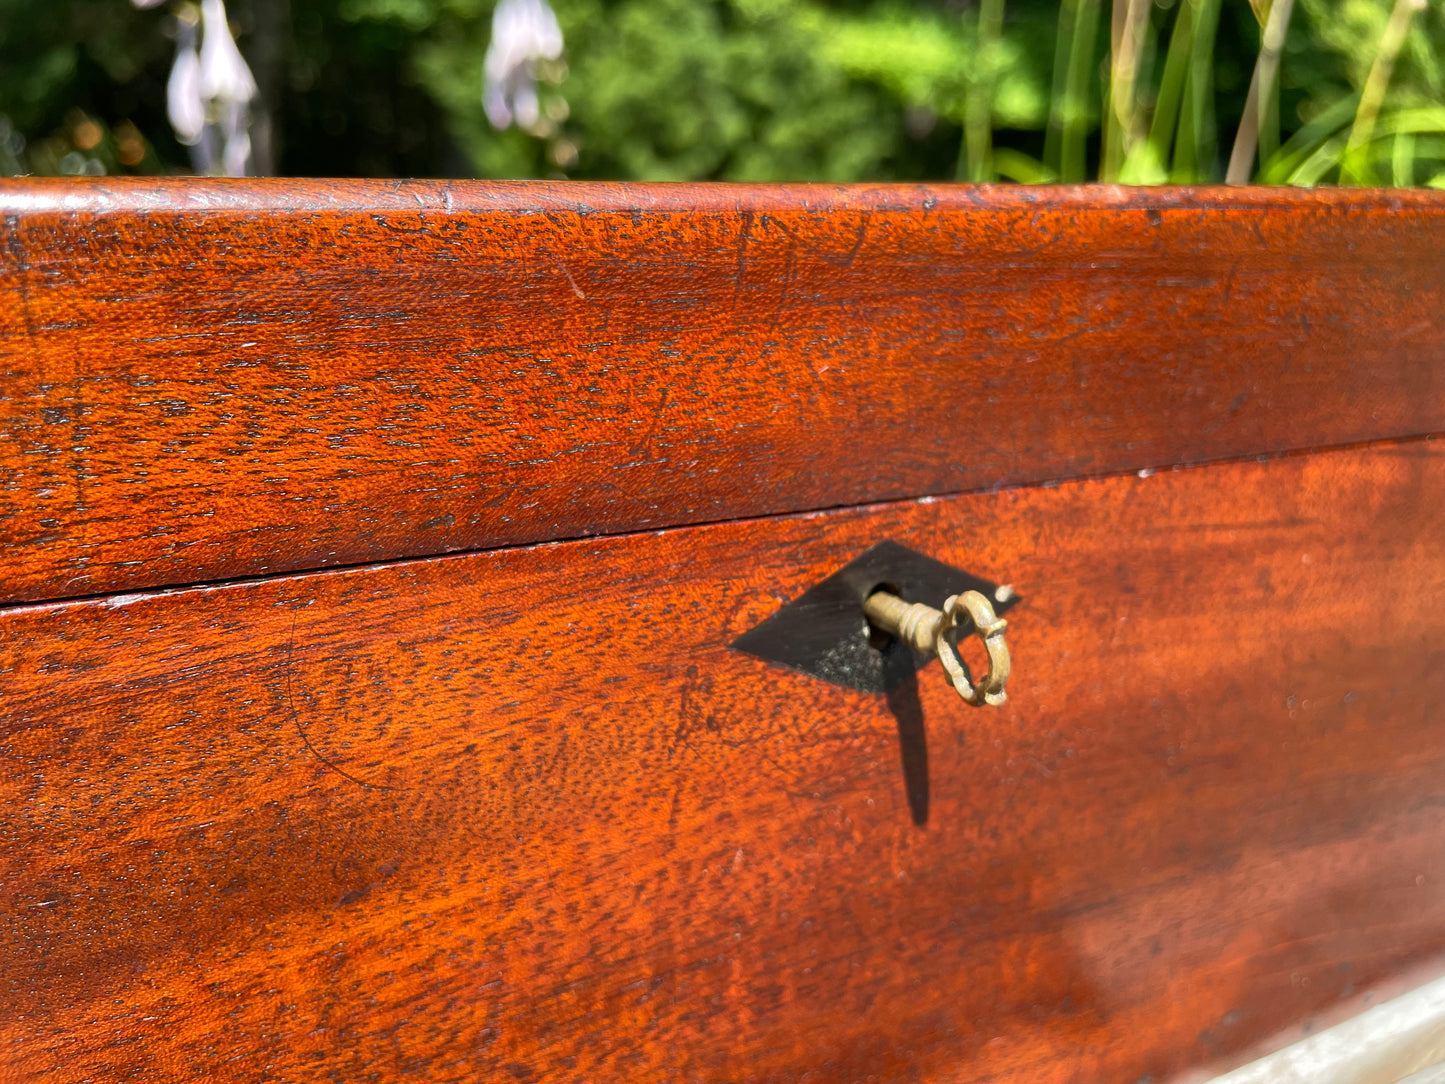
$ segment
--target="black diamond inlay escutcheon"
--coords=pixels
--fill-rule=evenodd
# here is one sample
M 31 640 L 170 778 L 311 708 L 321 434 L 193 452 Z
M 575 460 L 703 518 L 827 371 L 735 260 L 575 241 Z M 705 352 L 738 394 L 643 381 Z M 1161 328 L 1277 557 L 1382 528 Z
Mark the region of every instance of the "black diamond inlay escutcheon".
M 884 584 L 905 600 L 940 607 L 948 596 L 976 589 L 992 601 L 999 615 L 1018 604 L 1019 596 L 997 599 L 997 584 L 947 565 L 888 540 L 875 546 L 807 591 L 729 645 L 735 649 L 832 683 L 867 692 L 886 692 L 910 676 L 926 660 L 897 643 L 882 651 L 871 642 L 862 604 L 872 590 Z

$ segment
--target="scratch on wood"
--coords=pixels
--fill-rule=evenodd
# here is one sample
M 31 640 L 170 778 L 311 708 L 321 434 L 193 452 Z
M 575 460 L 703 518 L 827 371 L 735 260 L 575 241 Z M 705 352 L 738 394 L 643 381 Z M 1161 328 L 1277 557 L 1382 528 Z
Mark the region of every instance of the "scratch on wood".
M 28 347 L 35 348 L 35 335 L 29 285 L 29 261 L 19 235 L 19 217 L 14 214 L 5 216 L 6 230 L 6 245 L 15 262 L 16 276 L 19 286 L 23 323 Z
M 578 286 L 569 269 L 565 263 L 560 263 L 559 267 L 567 280 L 577 298 L 585 300 L 586 295 Z
M 364 788 L 382 790 L 396 790 L 401 788 L 365 781 L 349 773 L 325 756 L 315 747 L 302 723 L 294 701 L 292 682 L 295 631 L 297 619 L 294 613 L 287 649 L 285 669 L 286 694 L 297 732 L 308 751 L 329 769 L 344 778 Z
M 853 244 L 841 266 L 844 269 L 851 269 L 866 239 L 871 215 L 865 211 L 862 215 L 857 227 Z
M 750 241 L 753 223 L 753 213 L 750 209 L 742 213 L 742 227 L 738 237 L 736 248 L 736 270 L 734 296 L 734 305 L 738 303 L 745 281 L 748 260 L 747 246 Z

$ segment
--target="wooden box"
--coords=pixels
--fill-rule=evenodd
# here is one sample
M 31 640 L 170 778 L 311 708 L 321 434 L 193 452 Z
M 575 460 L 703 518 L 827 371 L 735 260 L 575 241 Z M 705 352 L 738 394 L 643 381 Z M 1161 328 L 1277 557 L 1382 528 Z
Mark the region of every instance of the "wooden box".
M 1136 1084 L 1230 1065 L 1439 971 L 1445 940 L 1445 447 L 1445 199 L 1437 192 L 96 181 L 0 181 L 0 1079 L 178 1081 L 923 1081 Z M 883 540 L 1015 589 L 1008 704 L 971 709 L 927 666 L 891 694 L 849 688 L 734 649 L 734 641 Z

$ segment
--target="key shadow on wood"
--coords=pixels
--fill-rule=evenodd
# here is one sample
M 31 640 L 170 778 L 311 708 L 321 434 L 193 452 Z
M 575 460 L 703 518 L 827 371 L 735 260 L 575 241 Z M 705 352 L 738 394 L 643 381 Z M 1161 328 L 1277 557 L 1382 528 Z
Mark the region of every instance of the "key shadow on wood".
M 906 646 L 893 640 L 881 651 L 884 670 L 887 703 L 897 725 L 906 796 L 914 825 L 922 827 L 928 822 L 930 801 L 927 740 L 919 691 L 916 659 Z

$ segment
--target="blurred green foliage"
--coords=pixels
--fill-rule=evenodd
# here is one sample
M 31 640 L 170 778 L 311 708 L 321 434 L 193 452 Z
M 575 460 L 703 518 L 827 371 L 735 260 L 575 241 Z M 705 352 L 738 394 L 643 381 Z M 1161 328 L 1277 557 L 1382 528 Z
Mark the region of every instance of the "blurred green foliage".
M 553 0 L 568 45 L 564 60 L 541 65 L 543 117 L 529 130 L 493 131 L 481 107 L 481 72 L 494 0 L 229 0 L 235 31 L 263 93 L 263 157 L 281 174 L 769 180 L 1121 180 L 1134 183 L 1219 181 L 1225 177 L 1271 8 L 1265 0 Z M 1253 137 L 1240 154 L 1249 178 L 1276 183 L 1445 184 L 1445 4 L 1403 0 L 1295 0 L 1287 23 L 1274 86 L 1248 113 Z M 167 9 L 135 10 L 127 0 L 0 0 L 0 172 L 163 172 L 188 168 L 163 116 L 165 83 L 172 53 Z

